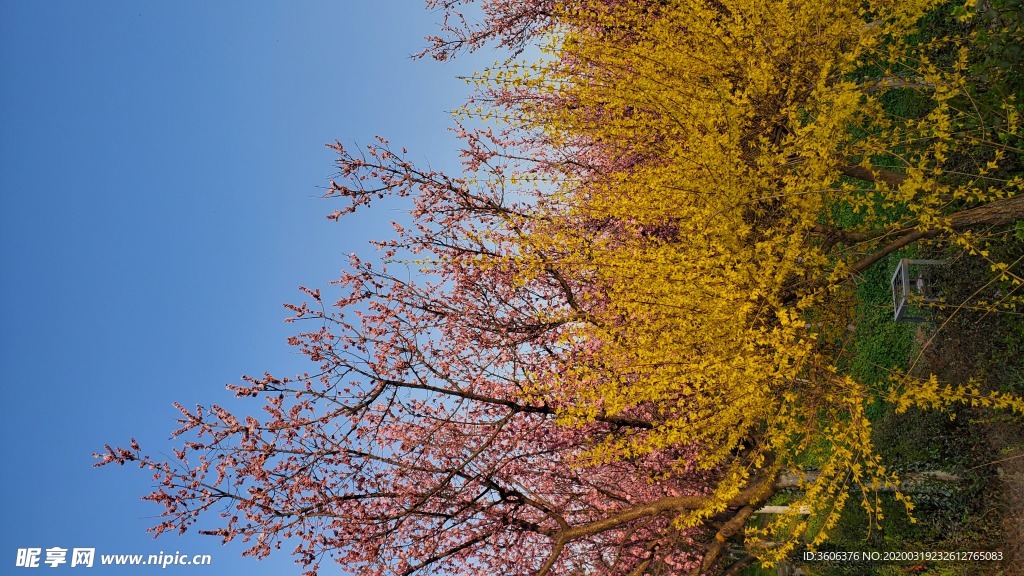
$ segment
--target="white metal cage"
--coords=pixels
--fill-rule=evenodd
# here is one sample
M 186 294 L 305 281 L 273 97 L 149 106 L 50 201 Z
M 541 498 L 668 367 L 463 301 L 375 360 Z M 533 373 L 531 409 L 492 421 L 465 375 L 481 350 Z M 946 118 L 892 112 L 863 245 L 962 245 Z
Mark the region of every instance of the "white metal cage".
M 912 305 L 939 301 L 934 284 L 933 268 L 944 263 L 944 260 L 928 260 L 908 259 L 904 258 L 900 260 L 892 276 L 891 282 L 894 310 L 894 319 L 898 322 L 921 322 L 928 321 L 925 317 L 910 314 Z

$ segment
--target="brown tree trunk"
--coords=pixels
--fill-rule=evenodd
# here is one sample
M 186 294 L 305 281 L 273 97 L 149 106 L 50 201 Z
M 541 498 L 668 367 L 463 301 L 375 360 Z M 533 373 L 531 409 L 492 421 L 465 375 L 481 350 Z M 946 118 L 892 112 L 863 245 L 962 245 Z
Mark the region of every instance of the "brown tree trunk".
M 994 201 L 987 204 L 955 213 L 950 216 L 953 229 L 961 230 L 977 226 L 993 226 L 1009 224 L 1015 221 L 1024 219 L 1024 194 L 1019 194 L 1015 196 Z
M 849 177 L 869 182 L 873 182 L 882 181 L 892 187 L 897 187 L 908 178 L 905 174 L 882 168 L 867 168 L 857 165 L 845 166 L 840 168 L 840 172 Z
M 1005 225 L 1024 218 L 1024 193 L 1012 197 L 996 200 L 983 205 L 953 213 L 949 217 L 950 227 L 958 231 L 981 226 L 996 226 Z M 904 231 L 894 240 L 852 266 L 850 272 L 857 273 L 862 272 L 887 255 L 920 239 L 934 237 L 940 235 L 944 230 L 939 228 L 925 231 L 913 229 Z

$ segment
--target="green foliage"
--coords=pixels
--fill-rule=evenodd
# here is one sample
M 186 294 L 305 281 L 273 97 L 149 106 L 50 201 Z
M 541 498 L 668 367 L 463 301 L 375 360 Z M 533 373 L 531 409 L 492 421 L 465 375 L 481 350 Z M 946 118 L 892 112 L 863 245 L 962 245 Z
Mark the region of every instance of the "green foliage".
M 893 369 L 905 369 L 912 347 L 916 325 L 894 322 L 892 296 L 889 282 L 892 271 L 901 257 L 906 257 L 906 253 L 896 253 L 887 257 L 870 269 L 860 278 L 855 294 L 855 334 L 851 353 L 844 367 L 850 376 L 867 385 L 879 385 L 888 381 Z
M 1005 98 L 1013 96 L 1019 99 L 1024 95 L 1024 0 L 986 0 L 977 4 L 974 17 L 978 24 L 974 47 L 975 51 L 974 62 L 970 70 L 980 88 L 998 98 Z M 963 10 L 958 14 L 962 17 L 970 17 L 970 10 Z

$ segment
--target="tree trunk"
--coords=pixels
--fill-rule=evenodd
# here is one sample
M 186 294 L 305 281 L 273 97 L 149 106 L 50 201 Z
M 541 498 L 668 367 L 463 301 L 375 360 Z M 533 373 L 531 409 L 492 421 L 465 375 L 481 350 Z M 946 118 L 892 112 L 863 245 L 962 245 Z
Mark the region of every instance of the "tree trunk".
M 948 216 L 950 225 L 954 230 L 959 231 L 981 226 L 1000 226 L 1024 219 L 1024 193 L 1012 197 L 996 200 L 983 205 L 953 213 Z M 921 239 L 935 237 L 943 233 L 944 229 L 939 228 L 925 231 L 913 229 L 907 230 L 894 240 L 860 261 L 851 266 L 851 272 L 856 273 L 862 272 L 890 253 Z
M 987 204 L 955 213 L 951 215 L 951 224 L 954 229 L 961 230 L 977 226 L 993 226 L 1009 224 L 1015 221 L 1024 219 L 1024 194 L 1019 194 L 1015 196 L 994 201 Z
M 869 182 L 874 182 L 881 181 L 887 184 L 891 187 L 898 187 L 901 183 L 907 179 L 907 175 L 886 169 L 874 167 L 868 168 L 856 165 L 845 166 L 840 168 L 840 172 L 845 175 L 852 178 Z

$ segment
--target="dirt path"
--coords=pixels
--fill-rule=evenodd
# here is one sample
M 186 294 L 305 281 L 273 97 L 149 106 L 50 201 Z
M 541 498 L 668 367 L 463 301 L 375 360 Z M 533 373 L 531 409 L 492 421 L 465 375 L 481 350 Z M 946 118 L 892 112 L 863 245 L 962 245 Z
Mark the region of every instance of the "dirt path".
M 921 375 L 932 373 L 945 383 L 966 383 L 973 375 L 988 389 L 1020 392 L 1024 387 L 1024 379 L 1018 366 L 1021 343 L 1015 332 L 1007 333 L 1005 319 L 991 315 L 965 313 L 960 311 L 936 334 L 936 328 L 923 326 L 918 330 L 917 341 L 924 349 L 914 371 Z M 996 521 L 990 549 L 1004 552 L 1001 573 L 1007 576 L 1024 576 L 1024 421 L 1010 415 L 977 409 L 970 411 L 971 419 L 969 431 L 982 439 L 982 450 L 974 456 L 974 471 L 980 472 L 986 480 L 982 517 Z

